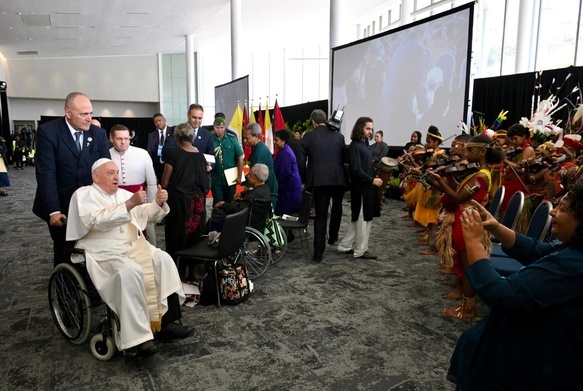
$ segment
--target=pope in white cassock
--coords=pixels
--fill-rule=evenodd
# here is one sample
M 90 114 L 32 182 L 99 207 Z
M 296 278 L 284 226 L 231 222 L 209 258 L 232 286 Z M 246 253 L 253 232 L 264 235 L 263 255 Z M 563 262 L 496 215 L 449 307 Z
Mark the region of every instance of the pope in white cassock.
M 160 221 L 169 211 L 166 191 L 159 187 L 153 203 L 146 203 L 146 193 L 142 190 L 133 193 L 118 188 L 118 167 L 112 160 L 103 158 L 95 162 L 92 168 L 93 185 L 79 188 L 73 195 L 69 209 L 66 239 L 77 242 L 75 247 L 85 249 L 86 265 L 90 277 L 103 300 L 118 316 L 120 321 L 120 333 L 114 337 L 119 350 L 128 350 L 140 358 L 156 353 L 157 347 L 152 341 L 154 332 L 159 332 L 158 336 L 161 341 L 168 342 L 190 336 L 193 332 L 193 328 L 176 323 L 181 317 L 180 305 L 185 298 L 178 272 L 172 258 L 165 252 L 148 243 L 141 232 L 148 222 Z M 79 255 L 73 255 L 72 262 L 80 262 Z
M 142 187 L 146 192 L 148 202 L 153 202 L 157 191 L 157 181 L 152 161 L 148 152 L 144 149 L 136 147 L 130 145 L 130 131 L 126 126 L 118 124 L 113 126 L 110 131 L 110 140 L 114 146 L 110 150 L 111 159 L 115 162 L 120 170 L 118 187 L 134 193 Z M 146 229 L 147 235 L 147 239 L 152 245 L 156 246 L 156 240 L 155 223 L 149 223 Z

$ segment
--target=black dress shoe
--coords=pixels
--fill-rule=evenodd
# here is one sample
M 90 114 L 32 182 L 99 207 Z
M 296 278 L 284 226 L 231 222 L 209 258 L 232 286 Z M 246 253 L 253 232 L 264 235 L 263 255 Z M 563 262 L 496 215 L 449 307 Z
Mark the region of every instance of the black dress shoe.
M 125 349 L 124 355 L 126 363 L 128 363 L 140 358 L 145 358 L 157 353 L 158 349 L 155 343 L 151 339 L 141 344 L 126 350 Z
M 322 256 L 319 256 L 315 254 L 312 257 L 312 261 L 319 262 L 321 262 L 323 258 Z
M 354 254 L 354 250 L 352 249 L 346 251 L 342 251 L 343 254 L 353 255 Z
M 338 237 L 330 237 L 327 242 L 329 245 L 333 245 L 338 241 Z
M 372 254 L 367 251 L 360 256 L 361 257 L 357 257 L 363 259 L 368 259 L 372 260 L 377 259 L 377 256 Z
M 157 335 L 160 342 L 166 343 L 175 341 L 183 339 L 193 335 L 194 330 L 191 326 L 181 325 L 177 323 L 172 322 L 167 325 L 163 327 L 161 331 Z

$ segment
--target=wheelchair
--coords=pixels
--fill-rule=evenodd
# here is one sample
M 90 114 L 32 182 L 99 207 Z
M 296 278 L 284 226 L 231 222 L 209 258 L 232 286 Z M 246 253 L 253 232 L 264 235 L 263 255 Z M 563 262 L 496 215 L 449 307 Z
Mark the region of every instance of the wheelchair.
M 91 352 L 95 358 L 101 361 L 109 361 L 117 351 L 114 339 L 114 330 L 119 331 L 119 322 L 115 313 L 107 306 L 103 302 L 92 282 L 87 271 L 85 262 L 80 263 L 63 263 L 56 266 L 53 271 L 49 280 L 48 291 L 49 308 L 53 319 L 58 330 L 67 340 L 76 345 L 83 345 L 91 335 L 90 346 Z M 84 251 L 79 249 L 71 249 L 70 252 L 84 255 Z M 102 311 L 94 326 L 94 317 L 100 308 Z
M 273 217 L 272 203 L 262 199 L 256 199 L 251 206 L 248 222 L 245 231 L 245 241 L 242 248 L 242 254 L 248 269 L 249 278 L 256 279 L 262 276 L 270 265 L 274 264 L 280 261 L 283 257 L 287 248 L 287 239 L 285 235 L 283 237 L 283 242 L 276 246 L 272 246 L 269 241 L 263 233 L 267 220 Z M 277 197 L 273 193 L 271 197 Z

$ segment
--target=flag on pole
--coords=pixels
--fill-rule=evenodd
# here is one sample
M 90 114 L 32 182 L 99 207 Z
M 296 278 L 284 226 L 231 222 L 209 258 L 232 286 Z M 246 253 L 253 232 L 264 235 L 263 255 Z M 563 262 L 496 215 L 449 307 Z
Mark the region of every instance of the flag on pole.
M 243 120 L 243 114 L 239 105 L 237 102 L 237 106 L 234 113 L 228 128 L 235 132 L 238 136 L 239 142 L 240 142 L 242 138 Z
M 249 120 L 250 124 L 252 122 L 256 122 L 256 120 L 254 112 L 253 102 L 251 102 L 250 111 Z
M 250 122 L 255 122 L 255 118 L 253 110 L 253 104 L 251 101 L 250 112 L 250 119 L 249 116 L 248 118 L 246 105 L 244 106 L 243 119 L 243 125 L 244 129 Z M 244 158 L 245 162 L 250 160 L 250 156 L 252 152 L 252 147 L 248 146 L 243 143 Z
M 271 122 L 269 110 L 269 101 L 267 100 L 266 106 L 266 110 L 264 122 L 265 143 L 269 150 L 272 154 L 274 153 L 273 134 L 272 124 Z
M 274 107 L 274 125 L 273 129 L 275 130 L 284 129 L 286 128 L 285 122 L 276 98 L 275 104 Z
M 261 108 L 261 102 L 259 102 L 258 119 L 257 123 L 259 124 L 262 130 L 262 134 L 261 141 L 265 141 L 264 125 L 263 114 Z
M 245 101 L 244 105 L 243 110 L 243 128 L 247 126 L 250 123 L 246 104 L 246 102 Z

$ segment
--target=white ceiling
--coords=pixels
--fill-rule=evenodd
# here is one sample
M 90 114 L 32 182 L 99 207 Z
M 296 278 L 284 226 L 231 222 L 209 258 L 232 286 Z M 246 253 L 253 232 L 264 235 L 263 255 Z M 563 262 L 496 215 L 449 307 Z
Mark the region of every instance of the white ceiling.
M 215 43 L 229 50 L 230 34 L 230 0 L 53 0 L 3 0 L 0 5 L 0 51 L 6 59 L 98 56 L 182 53 L 185 47 L 185 35 L 193 34 L 195 47 L 204 44 Z M 242 26 L 247 41 L 260 38 L 297 40 L 309 35 L 314 26 L 329 26 L 329 0 L 241 0 Z M 350 41 L 355 39 L 356 23 L 369 23 L 381 14 L 400 0 L 341 0 L 345 24 L 350 30 Z

